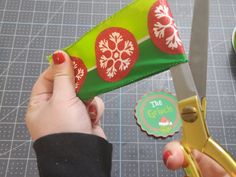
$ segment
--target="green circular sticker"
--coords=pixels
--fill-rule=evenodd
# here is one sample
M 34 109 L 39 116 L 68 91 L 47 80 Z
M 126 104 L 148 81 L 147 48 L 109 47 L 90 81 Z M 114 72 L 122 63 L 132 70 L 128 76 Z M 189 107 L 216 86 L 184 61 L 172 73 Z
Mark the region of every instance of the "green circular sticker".
M 138 125 L 140 126 L 143 131 L 147 132 L 148 135 L 152 135 L 156 137 L 166 137 L 174 135 L 175 133 L 179 131 L 182 125 L 182 121 L 180 117 L 179 112 L 177 108 L 177 101 L 176 97 L 171 94 L 161 91 L 163 92 L 151 92 L 143 96 L 138 102 L 135 111 L 135 116 L 137 120 Z

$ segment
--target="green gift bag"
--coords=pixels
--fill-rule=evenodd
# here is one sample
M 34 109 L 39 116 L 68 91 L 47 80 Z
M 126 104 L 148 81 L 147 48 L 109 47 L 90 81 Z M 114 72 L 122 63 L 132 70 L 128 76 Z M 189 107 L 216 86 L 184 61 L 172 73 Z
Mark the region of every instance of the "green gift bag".
M 71 57 L 74 64 L 76 88 L 77 95 L 83 100 L 87 100 L 101 94 L 129 84 L 147 77 L 161 72 L 181 63 L 188 61 L 184 51 L 183 44 L 180 38 L 173 18 L 168 3 L 164 0 L 136 0 L 94 28 L 73 44 L 64 49 Z M 51 56 L 49 56 L 49 60 L 51 60 Z

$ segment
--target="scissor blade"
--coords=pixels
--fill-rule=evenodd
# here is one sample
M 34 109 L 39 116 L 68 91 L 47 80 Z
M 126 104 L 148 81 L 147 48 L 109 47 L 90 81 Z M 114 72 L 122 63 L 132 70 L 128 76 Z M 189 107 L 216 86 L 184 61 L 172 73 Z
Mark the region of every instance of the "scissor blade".
M 206 91 L 207 69 L 208 47 L 208 39 L 209 17 L 209 0 L 195 0 L 193 16 L 192 29 L 191 35 L 190 50 L 189 56 L 190 62 L 190 66 L 191 70 L 198 92 L 200 98 L 205 97 L 206 95 Z
M 178 100 L 179 101 L 180 101 L 187 98 L 198 95 L 197 91 L 192 75 L 190 68 L 188 63 L 183 63 L 171 68 L 170 70 L 172 75 L 173 80 L 176 93 Z

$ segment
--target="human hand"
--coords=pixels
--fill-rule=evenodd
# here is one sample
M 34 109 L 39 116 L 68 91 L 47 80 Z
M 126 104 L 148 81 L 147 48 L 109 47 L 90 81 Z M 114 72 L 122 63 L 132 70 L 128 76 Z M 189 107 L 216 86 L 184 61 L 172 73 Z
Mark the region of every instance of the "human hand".
M 71 60 L 69 56 L 65 52 L 61 51 L 58 51 L 53 54 L 53 64 L 47 69 L 44 72 L 38 79 L 35 84 L 33 88 L 28 108 L 26 115 L 26 122 L 29 132 L 31 136 L 34 141 L 44 136 L 52 134 L 61 133 L 83 133 L 96 135 L 106 139 L 106 137 L 100 125 L 100 118 L 104 110 L 104 105 L 103 101 L 99 98 L 95 96 L 94 100 L 86 103 L 84 103 L 76 96 L 75 89 L 75 82 L 74 73 Z
M 179 142 L 171 142 L 166 145 L 163 152 L 163 160 L 167 168 L 172 170 L 176 170 L 184 167 L 186 163 L 184 157 L 184 155 Z M 192 153 L 193 156 L 196 160 L 202 173 L 203 177 L 229 177 L 222 167 L 214 161 L 212 159 L 196 150 L 195 149 Z

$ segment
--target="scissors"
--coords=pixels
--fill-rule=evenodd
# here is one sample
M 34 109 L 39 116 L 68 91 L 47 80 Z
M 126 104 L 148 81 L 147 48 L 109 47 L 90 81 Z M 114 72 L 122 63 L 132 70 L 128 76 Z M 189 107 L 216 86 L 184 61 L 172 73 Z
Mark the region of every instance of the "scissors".
M 170 69 L 172 76 L 178 100 L 178 106 L 183 122 L 183 131 L 181 141 L 181 146 L 184 153 L 187 165 L 184 169 L 187 176 L 190 177 L 202 177 L 201 172 L 196 162 L 191 154 L 191 150 L 195 149 L 205 154 L 214 160 L 227 171 L 226 172 L 232 177 L 236 177 L 236 163 L 229 153 L 211 137 L 206 124 L 206 92 L 207 68 L 208 46 L 209 15 L 209 0 L 195 0 L 194 7 L 190 48 L 189 58 L 191 62 L 178 65 Z

